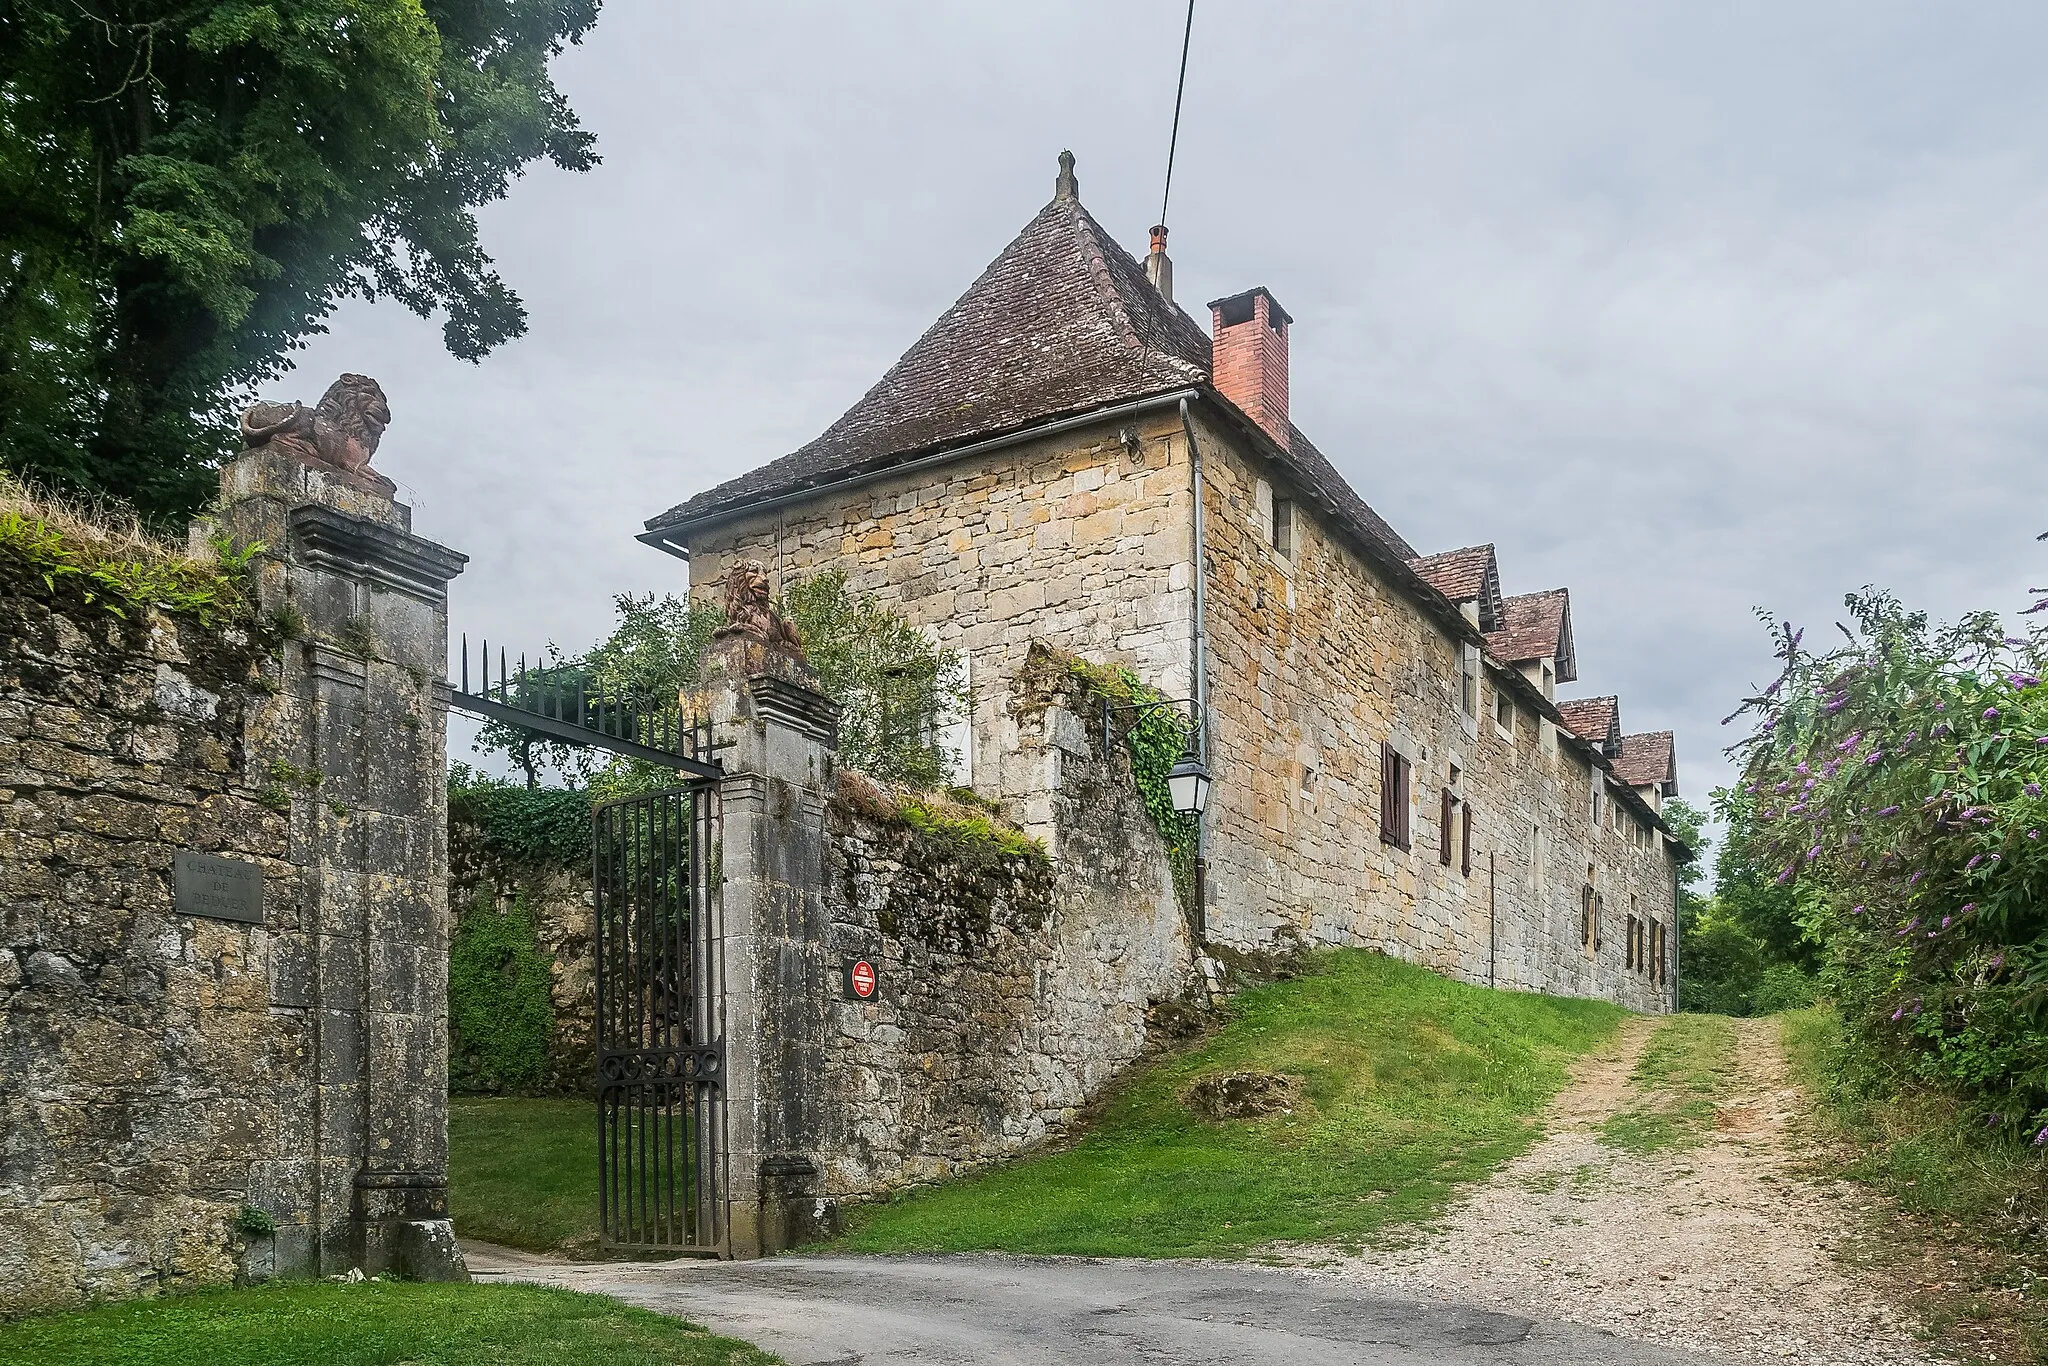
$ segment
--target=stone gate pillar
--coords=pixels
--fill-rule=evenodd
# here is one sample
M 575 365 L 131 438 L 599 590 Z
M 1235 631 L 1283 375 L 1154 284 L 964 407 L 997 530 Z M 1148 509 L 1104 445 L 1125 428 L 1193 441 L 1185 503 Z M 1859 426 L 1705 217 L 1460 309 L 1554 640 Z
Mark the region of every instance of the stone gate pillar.
M 447 1212 L 447 954 L 445 704 L 437 694 L 446 661 L 446 587 L 467 557 L 411 533 L 409 509 L 393 500 L 391 484 L 369 471 L 311 458 L 282 437 L 245 454 L 222 472 L 222 507 L 215 525 L 240 545 L 264 543 L 252 566 L 260 610 L 284 634 L 282 692 L 263 733 L 249 736 L 249 768 L 269 773 L 279 809 L 289 803 L 289 861 L 297 874 L 272 927 L 271 1011 L 302 1015 L 311 1048 L 300 1075 L 277 1080 L 290 1093 L 278 1108 L 293 1129 L 278 1146 L 292 1155 L 251 1176 L 251 1202 L 290 1213 L 276 1232 L 275 1267 L 280 1274 L 334 1274 L 352 1267 L 429 1279 L 467 1279 Z
M 725 979 L 724 1024 L 730 1243 L 733 1256 L 748 1259 L 791 1246 L 789 1205 L 817 1172 L 812 1155 L 822 1136 L 823 1078 L 831 983 L 838 969 L 828 959 L 830 924 L 824 897 L 826 854 L 825 808 L 834 776 L 838 707 L 822 694 L 793 640 L 751 628 L 758 623 L 726 628 L 707 656 L 699 705 L 711 720 L 727 775 L 720 784 L 720 884 Z M 728 602 L 729 618 L 747 622 Z

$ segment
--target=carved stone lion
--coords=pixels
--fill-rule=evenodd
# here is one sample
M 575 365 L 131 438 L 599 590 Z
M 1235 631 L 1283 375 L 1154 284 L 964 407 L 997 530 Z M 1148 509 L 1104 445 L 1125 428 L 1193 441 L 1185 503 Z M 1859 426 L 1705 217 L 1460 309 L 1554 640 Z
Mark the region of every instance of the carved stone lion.
M 300 402 L 255 404 L 240 415 L 239 430 L 247 449 L 274 448 L 354 474 L 369 474 L 369 464 L 392 417 L 387 400 L 378 382 L 367 376 L 346 372 L 330 386 L 315 408 L 309 410 Z
M 808 664 L 802 644 L 793 628 L 781 617 L 772 604 L 767 570 L 758 560 L 736 562 L 723 581 L 727 623 L 713 634 L 715 640 L 738 638 L 759 643 L 774 652 L 785 655 L 799 663 Z

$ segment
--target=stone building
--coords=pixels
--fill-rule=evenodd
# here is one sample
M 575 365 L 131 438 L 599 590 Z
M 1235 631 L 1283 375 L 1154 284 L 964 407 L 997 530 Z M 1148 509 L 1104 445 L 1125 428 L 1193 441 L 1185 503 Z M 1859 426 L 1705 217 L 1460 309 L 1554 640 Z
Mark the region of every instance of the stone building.
M 693 593 L 708 594 L 737 559 L 760 559 L 782 582 L 834 567 L 962 656 L 976 703 L 959 737 L 961 779 L 1056 847 L 1058 755 L 1020 742 L 1015 688 L 1034 642 L 1127 667 L 1202 716 L 1206 763 L 1214 776 L 1193 925 L 1206 942 L 1245 950 L 1290 942 L 1373 946 L 1468 981 L 1613 999 L 1642 1010 L 1669 1009 L 1677 844 L 1659 811 L 1671 783 L 1670 736 L 1620 736 L 1616 708 L 1557 701 L 1578 673 L 1565 590 L 1506 598 L 1490 545 L 1423 557 L 1368 505 L 1289 417 L 1290 315 L 1263 286 L 1212 302 L 1206 330 L 1174 304 L 1162 230 L 1143 264 L 1121 249 L 1082 206 L 1070 156 L 1063 155 L 1054 196 L 957 301 L 848 412 L 810 444 L 652 518 L 641 540 L 689 560 Z

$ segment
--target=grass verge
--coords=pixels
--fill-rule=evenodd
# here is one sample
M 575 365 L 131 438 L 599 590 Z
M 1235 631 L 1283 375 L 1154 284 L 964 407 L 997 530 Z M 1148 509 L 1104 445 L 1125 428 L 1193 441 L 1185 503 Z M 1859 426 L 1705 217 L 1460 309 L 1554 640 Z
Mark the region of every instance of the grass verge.
M 452 1097 L 449 1116 L 451 1213 L 459 1235 L 528 1250 L 593 1255 L 597 1242 L 596 1106 L 589 1101 L 566 1099 Z
M 1533 1141 L 1535 1114 L 1566 1081 L 1569 1062 L 1607 1038 L 1625 1014 L 1611 1004 L 1470 987 L 1380 955 L 1348 950 L 1316 955 L 1311 975 L 1247 991 L 1234 1002 L 1226 1026 L 1194 1050 L 1144 1069 L 1107 1101 L 1098 1123 L 1073 1147 L 851 1212 L 844 1248 L 862 1251 L 1005 1250 L 1022 1253 L 1145 1256 L 1239 1255 L 1276 1242 L 1358 1245 L 1388 1226 L 1432 1217 L 1459 1184 L 1484 1177 Z M 1197 1118 L 1181 1100 L 1190 1085 L 1206 1077 L 1253 1070 L 1299 1078 L 1303 1103 L 1272 1118 L 1210 1122 Z
M 1948 1348 L 1969 1362 L 2048 1361 L 2048 1159 L 2011 1140 L 1990 1139 L 1972 1130 L 1953 1101 L 1932 1091 L 1873 1097 L 1842 1081 L 1856 1073 L 1843 1025 L 1830 1009 L 1817 1007 L 1782 1016 L 1783 1041 L 1795 1077 L 1815 1101 L 1814 1115 L 1830 1148 L 1826 1176 L 1846 1175 L 1883 1195 L 1887 1213 L 1841 1252 L 1847 1262 L 1879 1280 Z
M 554 1366 L 598 1362 L 611 1366 L 773 1366 L 781 1359 L 682 1321 L 631 1307 L 604 1297 L 529 1286 L 433 1285 L 373 1281 L 356 1284 L 304 1282 L 164 1296 L 0 1324 L 0 1358 L 14 1366 L 218 1366 Z
M 1631 1081 L 1646 1102 L 1610 1116 L 1601 1127 L 1602 1140 L 1611 1146 L 1634 1153 L 1651 1153 L 1694 1146 L 1712 1129 L 1716 1113 L 1715 1099 L 1727 1093 L 1734 1079 L 1737 1035 L 1733 1021 L 1720 1015 L 1674 1014 L 1659 1025 L 1631 1074 Z

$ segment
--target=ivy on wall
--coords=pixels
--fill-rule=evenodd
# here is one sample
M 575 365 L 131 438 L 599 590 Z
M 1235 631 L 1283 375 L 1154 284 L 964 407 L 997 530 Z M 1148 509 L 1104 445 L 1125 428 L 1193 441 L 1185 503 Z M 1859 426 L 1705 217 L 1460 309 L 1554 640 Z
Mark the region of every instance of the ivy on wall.
M 1154 705 L 1170 701 L 1161 691 L 1141 682 L 1133 671 L 1121 665 L 1096 665 L 1077 657 L 1068 660 L 1068 671 L 1086 692 L 1110 702 L 1112 708 L 1146 707 L 1142 710 L 1112 710 L 1105 750 L 1120 731 L 1129 750 L 1134 781 L 1147 812 L 1168 847 L 1176 890 L 1184 910 L 1194 906 L 1194 866 L 1199 830 L 1198 819 L 1175 810 L 1167 776 L 1187 750 L 1192 723 L 1175 705 Z
M 450 1089 L 458 1092 L 532 1092 L 546 1086 L 555 1016 L 550 990 L 551 964 L 540 948 L 533 918 L 522 893 L 501 909 L 489 888 L 479 888 L 467 913 L 459 918 L 450 949 L 449 980 Z
M 449 777 L 449 813 L 451 821 L 475 824 L 493 851 L 516 862 L 566 868 L 588 867 L 591 855 L 591 793 L 586 789 L 528 787 L 488 777 L 459 762 L 451 765 Z

